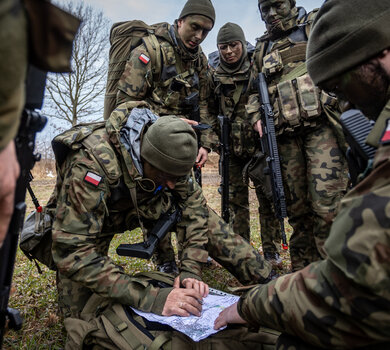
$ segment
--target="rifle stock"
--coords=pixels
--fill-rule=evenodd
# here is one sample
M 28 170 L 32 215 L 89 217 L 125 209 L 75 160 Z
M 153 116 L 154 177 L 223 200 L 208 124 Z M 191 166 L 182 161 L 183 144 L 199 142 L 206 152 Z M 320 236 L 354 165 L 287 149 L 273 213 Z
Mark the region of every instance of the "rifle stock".
M 267 156 L 266 160 L 267 162 L 268 168 L 265 174 L 271 176 L 272 191 L 275 213 L 280 222 L 282 241 L 282 246 L 284 250 L 289 249 L 285 232 L 284 220 L 287 216 L 286 201 L 284 192 L 280 162 L 276 138 L 274 122 L 274 114 L 270 103 L 267 84 L 264 73 L 259 73 L 258 78 L 258 88 L 262 105 L 263 125 L 263 134 L 261 142 L 263 151 Z
M 218 116 L 221 131 L 220 142 L 220 153 L 219 170 L 221 177 L 220 191 L 221 193 L 221 215 L 225 222 L 229 223 L 230 216 L 229 207 L 229 168 L 230 148 L 229 144 L 230 130 L 230 122 L 228 117 L 224 116 Z

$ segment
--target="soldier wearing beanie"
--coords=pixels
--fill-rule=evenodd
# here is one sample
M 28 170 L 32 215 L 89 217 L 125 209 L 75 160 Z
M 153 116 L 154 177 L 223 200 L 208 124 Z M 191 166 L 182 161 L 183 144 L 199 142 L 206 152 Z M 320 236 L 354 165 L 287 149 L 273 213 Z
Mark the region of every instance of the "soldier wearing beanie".
M 212 116 L 212 127 L 215 133 L 220 137 L 220 127 L 217 115 L 228 116 L 230 125 L 229 153 L 229 198 L 230 220 L 234 231 L 250 242 L 250 219 L 248 193 L 248 184 L 244 183 L 242 172 L 245 166 L 256 153 L 260 151 L 260 140 L 258 134 L 253 129 L 245 114 L 245 106 L 248 101 L 249 91 L 248 87 L 250 67 L 250 60 L 252 56 L 254 47 L 247 42 L 242 28 L 237 24 L 228 22 L 220 28 L 217 37 L 218 52 L 209 55 L 210 77 L 210 89 L 213 97 L 209 99 L 209 111 Z M 278 248 L 275 243 L 280 241 L 279 232 L 279 224 L 273 212 L 271 204 L 265 194 L 262 186 L 258 185 L 255 190 L 259 203 L 259 209 L 261 228 L 261 235 L 264 257 L 276 266 L 281 267 L 282 262 L 278 253 Z
M 307 67 L 314 82 L 324 89 L 346 100 L 352 105 L 359 108 L 376 122 L 365 142 L 377 149 L 373 163 L 360 177 L 360 182 L 341 200 L 341 208 L 332 225 L 329 237 L 325 243 L 326 259 L 312 264 L 303 270 L 290 275 L 281 277 L 265 286 L 260 286 L 243 296 L 237 305 L 224 311 L 217 322 L 217 327 L 230 323 L 248 322 L 252 326 L 271 327 L 286 333 L 278 340 L 277 349 L 353 349 L 390 349 L 390 306 L 389 283 L 390 278 L 389 263 L 390 241 L 389 237 L 390 215 L 388 211 L 390 200 L 390 149 L 389 145 L 390 115 L 390 0 L 373 1 L 355 0 L 328 0 L 321 8 L 314 23 L 307 49 Z
M 194 118 L 198 110 L 200 122 L 208 124 L 207 97 L 207 60 L 201 49 L 200 45 L 214 25 L 215 21 L 215 10 L 210 0 L 188 0 L 173 25 L 164 22 L 156 25 L 154 36 L 150 36 L 152 45 L 148 46 L 144 43 L 132 50 L 121 78 L 118 83 L 117 106 L 125 102 L 131 102 L 128 107 L 149 108 L 159 116 L 174 115 L 189 119 Z M 155 259 L 159 270 L 166 272 L 177 272 L 175 261 L 174 252 L 168 236 Z M 202 167 L 207 160 L 211 145 L 209 141 L 209 130 L 202 132 L 196 161 L 198 167 Z M 156 48 L 148 50 L 152 46 Z
M 191 314 L 200 315 L 201 301 L 208 293 L 208 287 L 201 279 L 201 270 L 209 255 L 226 268 L 244 284 L 269 282 L 270 266 L 250 244 L 234 233 L 228 225 L 208 207 L 201 188 L 195 181 L 191 172 L 197 156 L 197 137 L 191 126 L 177 116 L 158 117 L 147 108 L 134 108 L 129 101 L 119 106 L 105 123 L 94 123 L 75 127 L 56 137 L 53 142 L 58 172 L 57 187 L 48 205 L 56 213 L 53 225 L 53 259 L 58 270 L 60 307 L 65 318 L 65 326 L 68 336 L 66 349 L 83 348 L 84 340 L 91 344 L 111 344 L 111 340 L 115 342 L 119 333 L 106 332 L 102 318 L 117 314 L 115 307 L 131 306 L 141 310 L 167 316 L 172 315 L 187 316 Z M 175 283 L 176 288 L 159 288 L 156 284 L 152 285 L 149 277 L 144 279 L 127 274 L 111 260 L 107 253 L 113 236 L 140 227 L 146 237 L 161 215 L 172 210 L 174 204 L 181 208 L 182 216 L 175 229 L 180 246 L 180 272 Z M 245 338 L 248 330 L 242 329 L 241 335 Z M 130 342 L 126 348 L 134 348 L 134 343 Z M 104 348 L 117 349 L 113 344 Z M 118 336 L 126 343 L 129 339 Z
M 255 89 L 248 98 L 247 111 L 251 124 L 262 134 L 261 109 L 256 81 L 259 71 L 265 74 L 275 119 L 275 128 L 285 191 L 288 217 L 293 230 L 289 244 L 292 267 L 292 271 L 297 271 L 312 262 L 325 258 L 323 247 L 333 219 L 337 213 L 338 203 L 345 193 L 348 181 L 346 160 L 341 148 L 345 146 L 343 135 L 337 122 L 339 115 L 338 101 L 316 88 L 307 72 L 305 64 L 307 42 L 311 27 L 317 11 L 307 13 L 303 7 L 296 7 L 295 0 L 258 0 L 262 20 L 266 23 L 267 32 L 257 40 L 252 71 L 252 83 L 249 85 Z

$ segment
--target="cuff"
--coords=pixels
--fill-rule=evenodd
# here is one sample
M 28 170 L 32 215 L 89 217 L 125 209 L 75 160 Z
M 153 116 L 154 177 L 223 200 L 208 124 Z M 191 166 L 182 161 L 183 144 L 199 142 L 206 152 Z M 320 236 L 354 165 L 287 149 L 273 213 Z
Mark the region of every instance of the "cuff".
M 172 287 L 168 288 L 160 288 L 159 292 L 157 295 L 152 307 L 151 312 L 156 314 L 161 315 L 168 295 L 173 289 Z

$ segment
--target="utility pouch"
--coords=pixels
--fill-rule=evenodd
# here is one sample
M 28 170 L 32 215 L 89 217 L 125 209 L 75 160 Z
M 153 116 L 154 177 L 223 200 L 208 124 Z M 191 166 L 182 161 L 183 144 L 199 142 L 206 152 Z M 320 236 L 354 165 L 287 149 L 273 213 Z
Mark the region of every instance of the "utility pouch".
M 231 125 L 231 130 L 232 146 L 233 152 L 236 157 L 246 157 L 252 155 L 255 151 L 255 142 L 253 130 L 249 123 L 237 122 L 233 122 Z
M 81 22 L 78 18 L 67 12 L 62 10 L 46 0 L 24 0 L 26 10 L 29 21 L 30 62 L 37 67 L 45 71 L 56 72 L 71 72 L 70 63 L 74 39 Z
M 278 72 L 282 71 L 283 67 L 284 67 L 282 58 L 280 53 L 277 49 L 269 54 L 263 57 L 263 71 L 267 77 Z
M 292 80 L 288 80 L 280 83 L 277 85 L 279 108 L 280 113 L 292 128 L 299 126 L 300 122 L 300 110 L 296 94 L 296 90 Z
M 35 211 L 29 214 L 25 222 L 22 230 L 19 244 L 20 248 L 30 261 L 34 261 L 39 272 L 42 273 L 37 261 L 45 265 L 50 269 L 55 271 L 56 267 L 53 259 L 51 250 L 52 246 L 52 227 L 55 209 L 46 207 L 44 207 L 42 212 Z
M 322 110 L 319 98 L 319 91 L 308 74 L 303 75 L 303 76 L 296 78 L 297 89 L 299 101 L 301 108 L 301 116 L 305 119 L 307 119 L 318 116 L 320 115 Z

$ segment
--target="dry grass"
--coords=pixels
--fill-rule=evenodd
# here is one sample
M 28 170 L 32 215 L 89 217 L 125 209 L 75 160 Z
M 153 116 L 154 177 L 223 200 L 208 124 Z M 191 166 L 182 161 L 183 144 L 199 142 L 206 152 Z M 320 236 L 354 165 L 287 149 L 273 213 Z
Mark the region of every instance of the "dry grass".
M 58 315 L 56 298 L 55 273 L 43 267 L 43 274 L 38 274 L 36 267 L 18 250 L 13 282 L 13 294 L 10 300 L 10 306 L 19 310 L 24 318 L 23 329 L 17 332 L 11 331 L 5 336 L 3 349 L 60 349 L 64 347 L 65 334 L 61 316 Z M 120 243 L 141 241 L 141 236 L 139 230 L 115 236 L 111 244 L 109 254 L 116 262 L 124 267 L 130 274 L 145 270 L 151 270 L 155 268 L 152 262 L 139 259 L 121 257 L 115 254 L 115 249 Z M 54 187 L 55 179 L 46 175 L 54 170 L 52 164 L 41 164 L 33 170 L 34 180 L 31 185 L 42 205 L 46 203 Z M 204 170 L 204 193 L 211 207 L 218 211 L 220 210 L 220 197 L 217 193 L 219 178 L 216 171 L 216 156 L 212 156 L 210 166 Z M 221 267 L 213 265 L 204 270 L 203 278 L 212 287 L 227 291 L 239 284 L 233 276 Z M 257 202 L 255 194 L 252 190 L 250 194 L 251 230 L 251 244 L 257 249 L 261 251 L 260 230 L 257 212 Z M 289 257 L 284 253 L 284 262 L 283 273 L 290 270 Z M 33 210 L 31 199 L 27 196 L 28 212 Z M 289 225 L 287 229 L 288 236 L 292 233 Z

